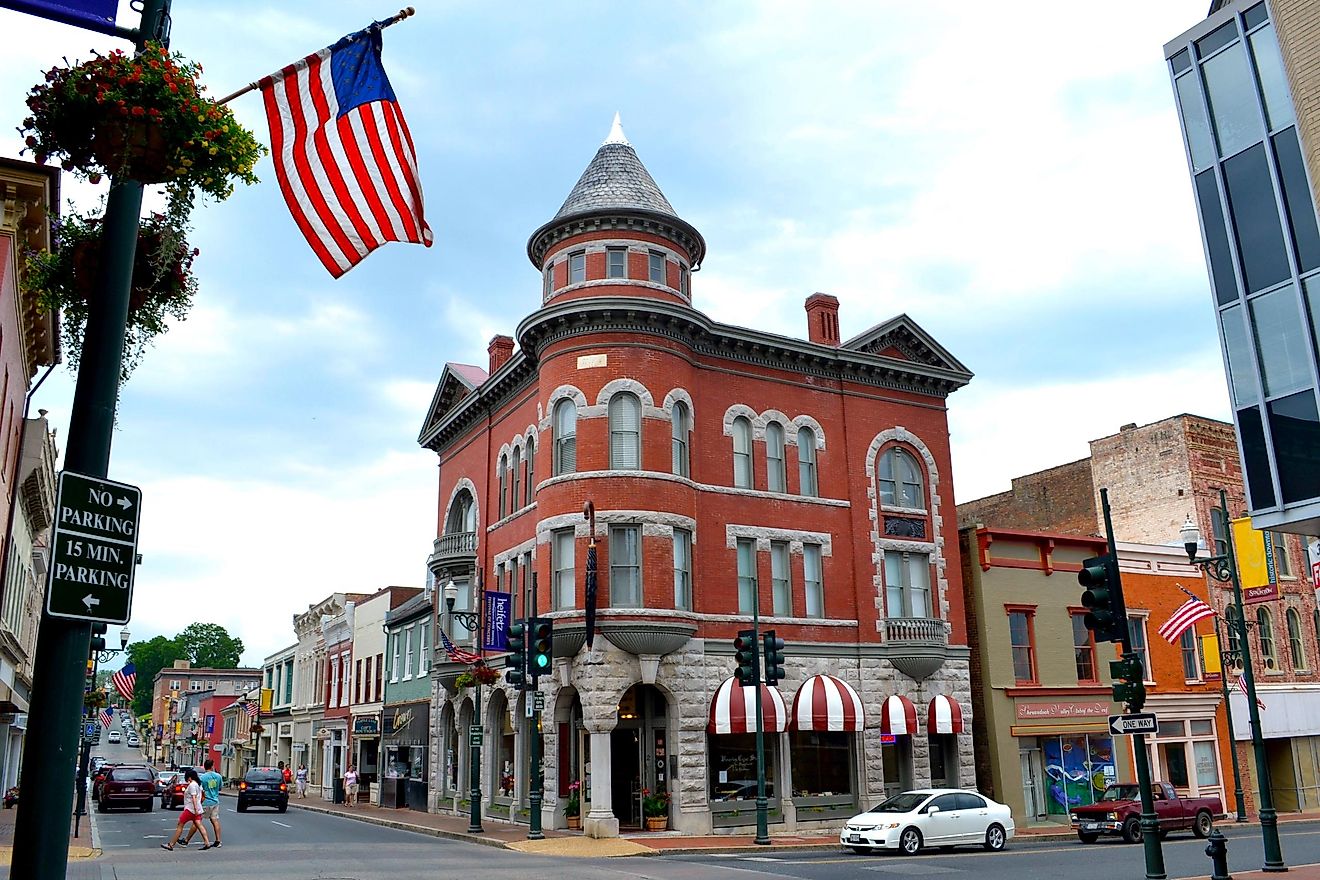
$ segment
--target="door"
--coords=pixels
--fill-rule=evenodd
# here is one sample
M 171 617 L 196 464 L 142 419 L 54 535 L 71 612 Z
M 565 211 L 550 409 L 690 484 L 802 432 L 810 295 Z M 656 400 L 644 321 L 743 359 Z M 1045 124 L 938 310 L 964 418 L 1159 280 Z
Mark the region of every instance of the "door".
M 984 798 L 972 793 L 961 793 L 955 796 L 958 800 L 959 811 L 958 826 L 960 843 L 979 843 L 985 840 L 985 833 L 990 822 L 988 805 Z
M 640 803 L 642 786 L 641 777 L 641 746 L 640 729 L 616 729 L 611 734 L 611 753 L 612 809 L 621 826 L 641 827 Z
M 1040 750 L 1036 749 L 1024 749 L 1019 752 L 1023 786 L 1024 802 L 1027 819 L 1039 819 L 1045 815 L 1045 807 L 1042 795 L 1042 781 L 1043 773 Z
M 935 798 L 924 809 L 927 813 L 923 836 L 928 843 L 944 845 L 958 842 L 963 833 L 961 825 L 962 818 L 958 796 L 954 794 L 945 794 Z

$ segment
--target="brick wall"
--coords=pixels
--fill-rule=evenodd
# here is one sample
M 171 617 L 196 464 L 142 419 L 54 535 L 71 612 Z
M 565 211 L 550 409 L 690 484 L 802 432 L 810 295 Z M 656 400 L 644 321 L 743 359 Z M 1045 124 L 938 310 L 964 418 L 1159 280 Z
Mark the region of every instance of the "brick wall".
M 1076 461 L 1013 479 L 1011 491 L 961 503 L 956 507 L 959 528 L 975 526 L 978 522 L 994 528 L 1085 535 L 1096 534 L 1098 518 L 1093 493 L 1092 467 L 1090 458 Z
M 1177 540 L 1180 529 L 1194 508 L 1186 431 L 1187 416 L 1178 416 L 1140 427 L 1126 426 L 1119 433 L 1090 442 L 1096 511 L 1100 509 L 1099 490 L 1107 487 L 1116 539 L 1122 541 L 1161 543 Z

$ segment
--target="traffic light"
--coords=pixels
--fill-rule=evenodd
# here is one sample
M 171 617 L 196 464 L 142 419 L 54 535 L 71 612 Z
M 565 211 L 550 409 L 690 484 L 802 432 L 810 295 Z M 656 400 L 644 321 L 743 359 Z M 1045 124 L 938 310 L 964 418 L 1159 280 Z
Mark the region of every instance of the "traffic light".
M 763 634 L 764 683 L 773 686 L 785 678 L 784 659 L 785 641 L 777 637 L 775 630 L 769 630 Z
M 107 625 L 104 623 L 92 623 L 92 636 L 90 646 L 91 652 L 99 652 L 105 650 L 105 635 L 107 631 Z
M 755 630 L 741 630 L 734 642 L 736 661 L 735 677 L 741 686 L 760 685 L 760 675 L 755 634 Z
M 527 626 L 523 619 L 512 621 L 507 625 L 506 638 L 509 655 L 506 659 L 506 670 L 505 677 L 507 682 L 520 689 L 525 686 L 527 665 L 526 638 Z
M 1110 661 L 1110 675 L 1113 680 L 1112 693 L 1114 702 L 1124 704 L 1128 712 L 1139 712 L 1144 705 L 1146 696 L 1144 681 L 1144 670 L 1140 659 L 1134 653 L 1126 653 L 1122 659 Z
M 1086 589 L 1081 598 L 1082 605 L 1088 609 L 1084 621 L 1087 628 L 1093 632 L 1096 641 L 1122 642 L 1126 632 L 1126 617 L 1115 556 L 1107 555 L 1084 560 L 1077 580 Z
M 529 654 L 530 674 L 533 679 L 550 673 L 553 653 L 553 623 L 550 619 L 534 618 L 531 622 L 530 627 L 532 635 Z

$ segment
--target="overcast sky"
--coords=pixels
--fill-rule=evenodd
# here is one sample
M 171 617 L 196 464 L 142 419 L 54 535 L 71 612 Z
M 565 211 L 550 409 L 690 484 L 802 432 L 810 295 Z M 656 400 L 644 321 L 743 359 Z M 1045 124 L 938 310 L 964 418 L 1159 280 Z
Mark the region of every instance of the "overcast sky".
M 244 640 L 249 664 L 295 641 L 290 617 L 334 590 L 369 592 L 388 584 L 421 586 L 436 525 L 436 464 L 415 441 L 444 361 L 486 364 L 486 343 L 539 305 L 540 280 L 524 254 L 527 236 L 556 211 L 620 112 L 626 134 L 678 213 L 704 233 L 710 255 L 693 281 L 694 305 L 715 319 L 805 337 L 804 297 L 817 290 L 839 296 L 844 338 L 905 311 L 977 374 L 949 399 L 956 498 L 966 500 L 1008 489 L 1011 477 L 1087 456 L 1089 440 L 1182 412 L 1230 417 L 1186 165 L 1161 46 L 1203 18 L 1208 0 L 1171 0 L 1122 10 L 1053 2 L 536 4 L 418 2 L 416 16 L 385 31 L 385 65 L 414 136 L 434 248 L 392 243 L 334 282 L 296 232 L 266 158 L 257 168 L 263 181 L 195 214 L 200 291 L 190 318 L 163 337 L 122 391 L 110 476 L 144 488 L 133 636 L 173 635 L 194 619 L 219 623 Z M 221 96 L 395 10 L 328 0 L 288 4 L 175 0 L 172 47 L 203 64 L 210 92 Z M 50 65 L 125 43 L 0 9 L 0 155 L 17 156 L 25 92 Z M 61 366 L 34 398 L 63 435 L 72 395 L 72 376 Z M 240 120 L 270 142 L 258 95 L 234 102 Z M 67 193 L 86 207 L 100 191 L 66 178 Z

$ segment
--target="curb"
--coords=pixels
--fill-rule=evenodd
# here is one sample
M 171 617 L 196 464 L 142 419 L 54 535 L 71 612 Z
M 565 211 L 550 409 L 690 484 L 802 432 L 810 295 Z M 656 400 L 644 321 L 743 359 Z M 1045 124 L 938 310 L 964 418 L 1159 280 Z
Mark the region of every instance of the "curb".
M 427 835 L 438 838 L 469 842 L 504 849 L 509 848 L 505 842 L 492 838 L 407 823 L 399 821 L 375 816 L 347 814 L 343 811 L 311 805 L 300 804 L 290 800 L 288 808 L 336 816 L 389 828 Z

